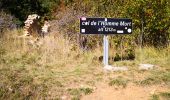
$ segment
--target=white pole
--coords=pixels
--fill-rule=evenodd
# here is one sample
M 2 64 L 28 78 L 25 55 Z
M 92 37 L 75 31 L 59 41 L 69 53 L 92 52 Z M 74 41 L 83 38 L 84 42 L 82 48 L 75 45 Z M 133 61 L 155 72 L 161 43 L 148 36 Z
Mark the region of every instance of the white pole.
M 108 51 L 109 47 L 109 42 L 108 44 L 109 40 L 108 42 L 108 36 L 106 35 L 104 35 L 103 42 L 104 45 L 103 46 L 104 51 L 103 54 L 103 60 L 104 66 L 108 65 L 108 58 L 109 58 L 108 56 L 109 52 L 108 54 L 109 50 Z
M 105 60 L 106 62 L 105 57 L 106 59 L 105 55 L 107 55 L 105 53 L 107 52 L 105 52 L 106 40 L 105 38 L 107 37 L 104 35 L 103 40 L 103 64 L 105 65 L 106 64 Z
M 106 38 L 106 65 L 108 65 L 109 55 L 109 44 L 108 35 Z

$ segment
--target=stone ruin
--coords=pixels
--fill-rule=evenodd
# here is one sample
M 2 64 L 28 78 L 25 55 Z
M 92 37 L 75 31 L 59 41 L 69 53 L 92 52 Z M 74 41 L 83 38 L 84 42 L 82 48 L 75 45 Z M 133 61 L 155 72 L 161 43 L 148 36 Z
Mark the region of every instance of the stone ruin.
M 25 24 L 24 29 L 24 35 L 27 36 L 40 37 L 44 37 L 44 35 L 46 35 L 48 33 L 50 25 L 49 25 L 48 21 L 45 21 L 43 26 L 41 26 L 40 21 L 40 16 L 39 16 L 36 14 L 31 14 L 33 15 L 29 15 L 27 19 L 24 23 Z
M 40 46 L 42 43 L 42 41 L 40 41 L 40 38 L 43 37 L 48 34 L 50 25 L 48 22 L 49 21 L 44 21 L 44 25 L 41 25 L 40 22 L 40 16 L 39 16 L 36 14 L 31 14 L 33 15 L 29 15 L 26 21 L 24 22 L 25 26 L 23 27 L 24 29 L 23 28 L 24 32 L 23 30 L 24 34 L 23 37 L 27 37 L 29 38 L 28 40 L 28 44 L 35 46 L 36 44 L 36 46 Z

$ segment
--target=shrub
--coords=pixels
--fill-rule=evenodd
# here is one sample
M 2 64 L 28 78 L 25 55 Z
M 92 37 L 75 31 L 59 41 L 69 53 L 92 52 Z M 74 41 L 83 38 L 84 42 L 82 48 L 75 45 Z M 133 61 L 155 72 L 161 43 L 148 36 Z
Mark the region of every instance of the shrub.
M 125 88 L 127 86 L 128 80 L 121 77 L 117 77 L 119 78 L 112 79 L 109 83 L 109 86 L 119 86 Z
M 133 20 L 134 24 L 134 28 L 139 29 L 140 29 L 141 33 L 140 31 L 141 34 L 140 34 L 142 38 L 143 44 L 148 45 L 150 45 L 156 47 L 166 47 L 168 44 L 169 34 L 170 34 L 168 30 L 170 26 L 170 22 L 169 11 L 168 12 L 169 8 L 168 0 L 134 0 L 134 1 L 129 7 L 128 5 L 127 11 L 125 14 L 125 16 L 131 17 Z
M 15 20 L 15 17 L 11 16 L 13 15 L 8 14 L 3 11 L 0 11 L 0 37 L 2 37 L 4 32 L 5 31 L 9 29 L 11 30 L 12 29 L 16 28 L 17 26 L 15 22 L 16 18 Z
M 60 2 L 60 0 L 34 0 L 36 1 L 28 0 L 1 0 L 1 2 L 0 2 L 2 6 L 0 6 L 0 10 L 2 8 L 14 15 L 22 21 L 24 21 L 28 15 L 35 13 L 41 16 L 45 16 L 50 17 L 50 15 L 51 15 L 53 11 L 57 6 Z

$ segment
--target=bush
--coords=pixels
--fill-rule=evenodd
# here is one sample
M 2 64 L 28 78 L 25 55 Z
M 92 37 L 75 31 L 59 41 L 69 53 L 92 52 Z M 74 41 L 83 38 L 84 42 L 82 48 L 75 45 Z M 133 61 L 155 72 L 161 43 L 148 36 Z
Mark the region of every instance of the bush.
M 2 9 L 2 8 L 14 15 L 22 21 L 24 21 L 27 17 L 29 15 L 35 13 L 41 16 L 45 16 L 50 17 L 50 16 L 53 12 L 53 11 L 57 6 L 58 8 L 57 4 L 58 6 L 60 2 L 60 0 L 34 0 L 36 1 L 30 0 L 1 0 L 0 5 L 0 9 Z
M 120 87 L 118 86 L 125 88 L 127 85 L 129 80 L 125 79 L 121 77 L 116 78 L 112 79 L 111 79 L 109 83 L 109 86 L 117 86 Z
M 12 29 L 16 28 L 17 26 L 15 22 L 16 18 L 15 20 L 15 17 L 11 16 L 13 15 L 8 14 L 3 11 L 0 11 L 0 37 L 2 37 L 4 32 L 5 31 L 9 29 L 11 30 Z
M 168 41 L 170 33 L 168 30 L 170 26 L 170 22 L 169 11 L 168 12 L 169 8 L 168 0 L 132 0 L 134 1 L 129 7 L 128 5 L 127 11 L 125 14 L 126 18 L 127 16 L 132 18 L 134 23 L 134 29 L 140 29 L 140 34 L 142 38 L 143 44 L 148 45 L 150 45 L 156 47 L 165 47 L 168 45 Z

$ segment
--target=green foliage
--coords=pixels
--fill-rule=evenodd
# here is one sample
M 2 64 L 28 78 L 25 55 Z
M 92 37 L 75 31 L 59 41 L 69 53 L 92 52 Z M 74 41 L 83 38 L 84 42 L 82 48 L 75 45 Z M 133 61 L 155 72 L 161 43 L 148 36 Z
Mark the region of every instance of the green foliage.
M 152 45 L 156 47 L 162 47 L 167 46 L 170 32 L 169 34 L 168 30 L 170 26 L 170 18 L 168 14 L 169 7 L 168 2 L 168 0 L 131 0 L 133 1 L 131 5 L 128 8 L 126 14 L 125 12 L 125 16 L 128 16 L 132 18 L 134 23 L 134 29 L 138 29 L 137 28 L 141 30 L 141 34 L 143 38 L 143 43 L 146 45 Z
M 2 0 L 0 1 L 1 5 L 0 8 L 4 9 L 11 13 L 21 20 L 22 21 L 24 21 L 28 15 L 35 13 L 40 15 L 42 16 L 51 17 L 50 15 L 52 14 L 54 9 L 57 7 L 58 7 L 58 6 L 60 2 L 60 0 Z
M 113 47 L 116 51 L 115 55 L 114 56 L 114 61 L 125 60 L 134 60 L 135 58 L 135 43 L 132 41 L 134 40 L 133 37 L 127 36 L 116 36 L 118 37 L 114 36 L 116 37 L 111 37 L 111 41 L 112 39 L 111 44 L 112 44 L 111 47 Z M 114 50 L 113 52 L 115 52 Z
M 6 12 L 0 10 L 0 37 L 1 39 L 4 33 L 4 31 L 8 30 L 9 28 L 10 30 L 16 28 L 17 27 L 16 23 L 17 25 L 17 21 L 16 18 L 11 15 L 6 13 Z
M 66 28 L 69 36 L 72 40 L 70 41 L 74 41 L 77 40 L 76 42 L 81 44 L 82 40 L 76 39 L 84 36 L 79 36 L 78 22 L 77 18 L 71 19 L 74 15 L 78 16 L 98 17 L 125 18 L 132 18 L 134 23 L 133 28 L 133 34 L 129 36 L 125 36 L 128 42 L 128 43 L 134 41 L 138 44 L 140 43 L 140 37 L 144 38 L 143 39 L 143 45 L 151 45 L 157 47 L 163 47 L 167 46 L 170 35 L 169 29 L 170 25 L 170 16 L 169 18 L 170 12 L 170 5 L 168 0 L 96 0 L 85 0 L 81 1 L 77 0 L 26 0 L 1 0 L 0 3 L 0 8 L 5 10 L 9 12 L 14 15 L 22 21 L 24 21 L 29 14 L 31 14 L 36 13 L 44 17 L 42 19 L 46 18 L 48 19 L 52 18 L 54 13 L 55 14 L 60 10 L 58 9 L 62 9 L 61 5 L 63 4 L 65 6 L 69 9 L 74 11 L 73 15 L 68 15 L 69 19 L 71 22 L 66 21 Z M 102 44 L 101 42 L 102 38 L 99 36 L 87 36 L 88 41 L 86 42 L 87 48 L 94 48 L 97 46 L 94 44 Z M 116 40 L 120 41 L 120 37 L 118 36 L 117 36 L 113 38 L 110 40 L 114 42 Z M 134 43 L 130 43 L 127 47 L 133 47 Z M 70 31 L 73 35 L 70 35 Z M 62 25 L 62 30 L 64 29 Z M 68 19 L 63 19 L 66 20 Z

